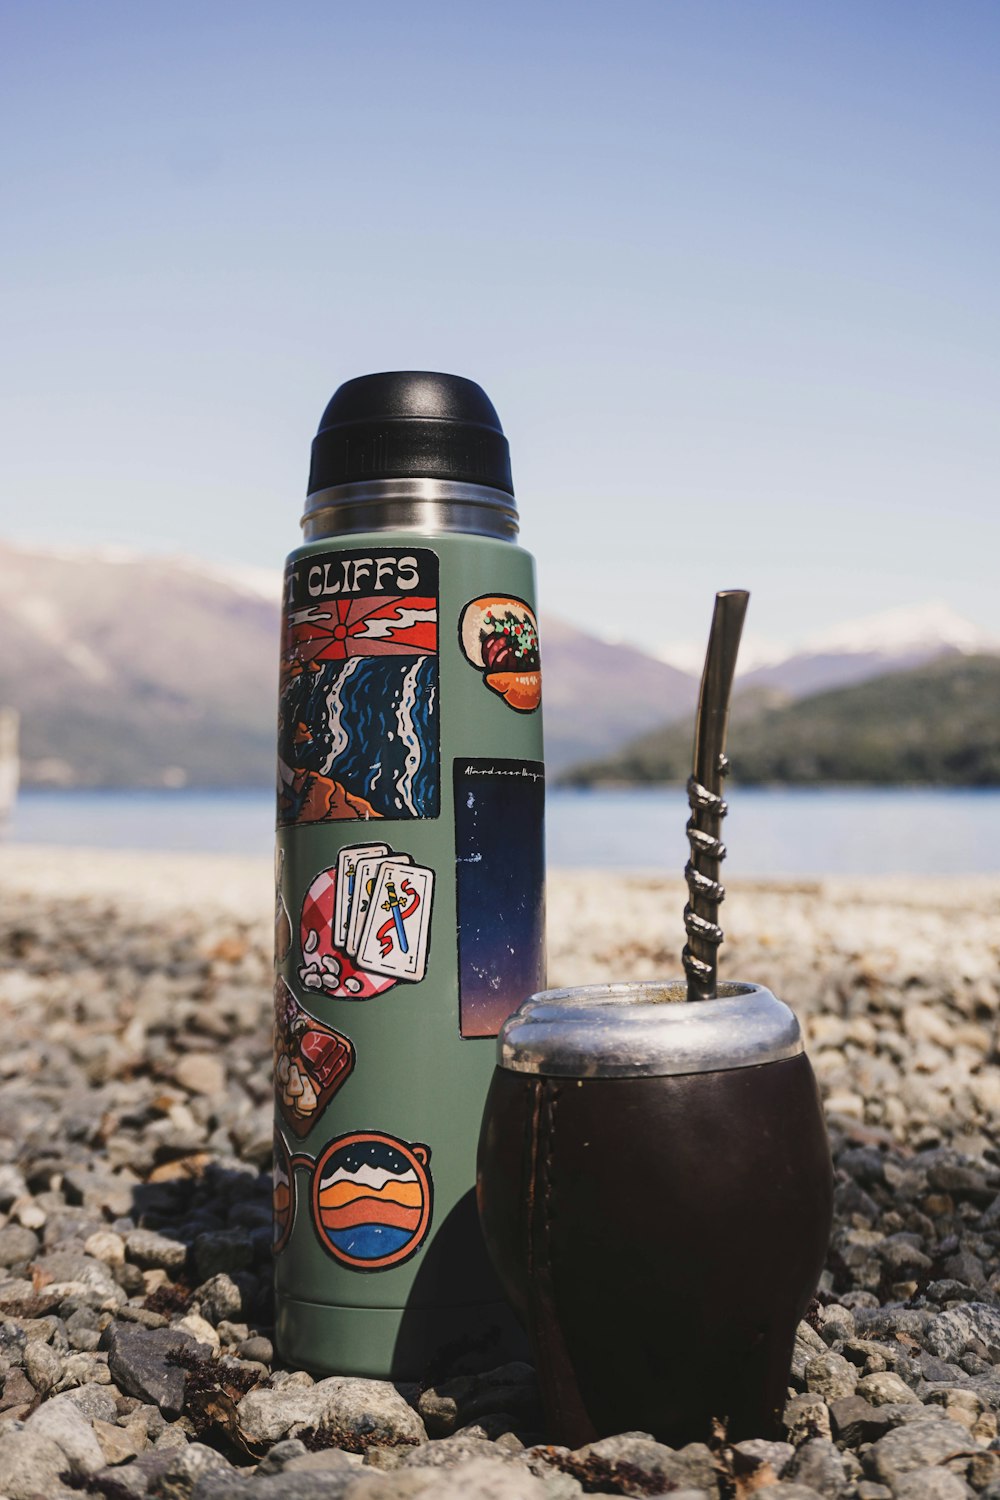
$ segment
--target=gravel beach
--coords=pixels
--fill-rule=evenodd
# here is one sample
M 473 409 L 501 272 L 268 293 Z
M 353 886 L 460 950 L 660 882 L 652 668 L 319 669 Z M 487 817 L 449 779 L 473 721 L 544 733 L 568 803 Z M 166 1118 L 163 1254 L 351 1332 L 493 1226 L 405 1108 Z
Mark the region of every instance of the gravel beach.
M 388 1500 L 411 1496 L 559 1500 L 584 1493 L 743 1500 L 754 1490 L 767 1500 L 1000 1500 L 1000 1036 L 1000 879 L 815 881 L 740 885 L 724 907 L 723 976 L 763 982 L 798 1011 L 826 1104 L 836 1175 L 834 1234 L 818 1297 L 798 1334 L 782 1442 L 693 1443 L 677 1452 L 632 1431 L 573 1453 L 549 1446 L 530 1366 L 461 1369 L 427 1390 L 345 1378 L 319 1380 L 275 1362 L 271 1340 L 270 1204 L 273 881 L 266 860 L 0 847 L 0 1500 L 64 1496 Z M 682 884 L 653 875 L 551 871 L 549 882 L 549 983 L 672 977 L 680 972 Z

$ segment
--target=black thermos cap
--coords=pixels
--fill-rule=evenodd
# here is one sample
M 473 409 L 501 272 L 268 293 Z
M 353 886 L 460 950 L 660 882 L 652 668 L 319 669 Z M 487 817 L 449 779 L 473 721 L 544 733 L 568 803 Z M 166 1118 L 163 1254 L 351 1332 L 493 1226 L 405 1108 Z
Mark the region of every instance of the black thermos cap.
M 497 414 L 485 391 L 476 383 L 460 376 L 422 371 L 396 371 L 361 376 L 340 385 L 328 404 L 312 447 L 309 495 L 337 486 L 371 480 L 426 477 L 486 486 L 513 494 L 508 445 Z

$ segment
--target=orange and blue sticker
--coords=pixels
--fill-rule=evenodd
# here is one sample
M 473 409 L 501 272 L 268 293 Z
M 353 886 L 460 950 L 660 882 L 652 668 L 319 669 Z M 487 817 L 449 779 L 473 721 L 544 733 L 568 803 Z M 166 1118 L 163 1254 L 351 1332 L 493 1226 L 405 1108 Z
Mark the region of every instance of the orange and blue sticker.
M 342 1135 L 330 1142 L 314 1166 L 311 1197 L 314 1228 L 324 1248 L 339 1264 L 365 1273 L 401 1265 L 420 1249 L 431 1224 L 433 1188 L 429 1167 L 431 1150 L 424 1144 L 410 1143 L 378 1132 L 362 1131 Z

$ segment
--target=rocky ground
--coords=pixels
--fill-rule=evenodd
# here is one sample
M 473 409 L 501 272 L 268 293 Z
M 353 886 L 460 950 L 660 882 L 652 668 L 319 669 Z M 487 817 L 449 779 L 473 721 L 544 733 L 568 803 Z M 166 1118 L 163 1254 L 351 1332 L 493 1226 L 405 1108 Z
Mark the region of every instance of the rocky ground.
M 0 1498 L 75 1495 L 220 1500 L 314 1497 L 378 1500 L 420 1495 L 484 1499 L 673 1494 L 677 1500 L 817 1500 L 1000 1500 L 1000 1075 L 997 1068 L 1000 882 L 834 882 L 746 887 L 730 897 L 724 972 L 768 984 L 800 1012 L 827 1105 L 837 1182 L 835 1229 L 818 1299 L 798 1335 L 782 1441 L 727 1443 L 724 1433 L 676 1452 L 633 1432 L 572 1453 L 549 1446 L 530 1367 L 461 1371 L 428 1390 L 343 1378 L 316 1380 L 275 1360 L 270 1334 L 270 878 L 259 862 L 0 850 Z M 678 973 L 681 887 L 652 878 L 555 874 L 550 883 L 550 980 L 554 983 Z

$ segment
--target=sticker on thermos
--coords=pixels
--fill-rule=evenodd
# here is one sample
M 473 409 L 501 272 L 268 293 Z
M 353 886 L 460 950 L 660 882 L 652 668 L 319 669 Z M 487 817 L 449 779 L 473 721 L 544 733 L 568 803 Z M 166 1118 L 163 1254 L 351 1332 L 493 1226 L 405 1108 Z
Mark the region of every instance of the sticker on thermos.
M 544 763 L 496 758 L 459 758 L 453 764 L 455 820 L 460 1030 L 463 1037 L 496 1037 L 504 1021 L 531 994 L 544 988 Z
M 407 852 L 394 851 L 388 844 L 351 845 L 339 853 L 336 865 L 322 870 L 312 881 L 303 900 L 300 925 L 301 963 L 298 968 L 298 981 L 307 992 L 341 999 L 366 1000 L 392 987 L 396 982 L 419 983 L 426 973 L 430 944 L 435 874 L 431 868 L 416 864 Z
M 319 1022 L 302 1008 L 283 979 L 279 977 L 275 984 L 274 1068 L 276 1100 L 283 1119 L 299 1137 L 306 1135 L 317 1122 L 334 1096 L 350 1076 L 356 1061 L 355 1049 L 350 1039 L 334 1029 Z
M 331 821 L 434 818 L 439 815 L 438 615 L 438 556 L 427 548 L 336 549 L 292 560 L 285 573 L 278 732 L 278 826 Z
M 482 672 L 485 685 L 518 713 L 534 712 L 541 703 L 541 673 L 538 628 L 534 611 L 524 600 L 511 596 L 483 596 L 469 602 L 463 610 L 459 623 L 459 640 L 462 651 L 469 663 Z
M 272 1206 L 273 1224 L 272 1251 L 276 1256 L 284 1248 L 290 1235 L 294 1214 L 295 1179 L 288 1149 L 279 1131 L 275 1130 L 272 1176 Z
M 313 1168 L 312 1197 L 313 1223 L 323 1248 L 341 1264 L 362 1272 L 383 1270 L 403 1263 L 419 1250 L 431 1222 L 433 1186 L 429 1168 L 431 1152 L 426 1145 L 408 1142 L 375 1131 L 359 1131 L 340 1136 L 330 1142 Z

